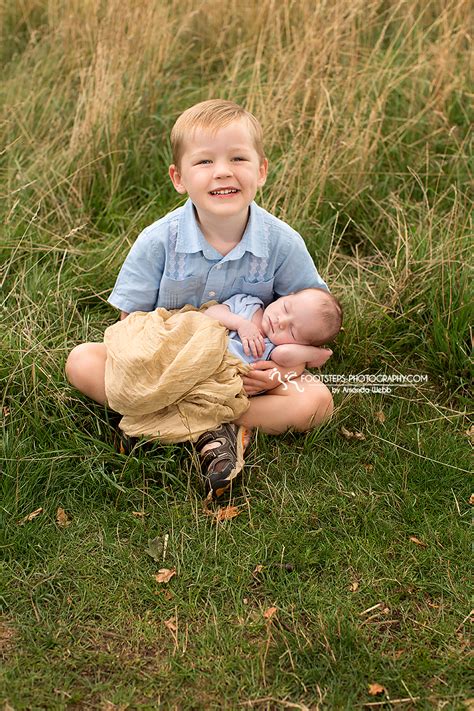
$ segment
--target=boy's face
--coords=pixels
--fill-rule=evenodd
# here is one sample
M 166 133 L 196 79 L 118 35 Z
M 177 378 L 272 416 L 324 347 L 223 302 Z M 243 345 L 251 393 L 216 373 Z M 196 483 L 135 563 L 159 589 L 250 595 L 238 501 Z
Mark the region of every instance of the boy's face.
M 303 292 L 282 297 L 271 303 L 264 311 L 262 321 L 262 330 L 274 345 L 293 344 L 310 345 L 315 339 L 315 333 L 317 326 L 320 297 L 316 292 Z
M 180 166 L 170 165 L 169 173 L 175 188 L 179 193 L 187 193 L 196 207 L 200 216 L 219 217 L 227 218 L 247 214 L 249 205 L 253 200 L 258 188 L 264 185 L 266 179 L 268 163 L 266 159 L 262 162 L 256 150 L 248 128 L 244 121 L 237 120 L 213 134 L 202 128 L 196 128 L 192 135 L 186 140 Z

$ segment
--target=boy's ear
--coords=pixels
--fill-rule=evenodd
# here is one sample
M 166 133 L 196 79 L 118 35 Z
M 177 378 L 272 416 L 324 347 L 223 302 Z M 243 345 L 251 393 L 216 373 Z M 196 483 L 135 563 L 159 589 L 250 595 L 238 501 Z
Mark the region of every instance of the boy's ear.
M 177 192 L 183 194 L 187 192 L 185 187 L 182 182 L 181 175 L 177 167 L 173 164 L 169 166 L 169 175 L 174 186 Z
M 259 177 L 257 183 L 258 187 L 261 187 L 265 184 L 268 172 L 268 159 L 264 158 L 259 168 Z

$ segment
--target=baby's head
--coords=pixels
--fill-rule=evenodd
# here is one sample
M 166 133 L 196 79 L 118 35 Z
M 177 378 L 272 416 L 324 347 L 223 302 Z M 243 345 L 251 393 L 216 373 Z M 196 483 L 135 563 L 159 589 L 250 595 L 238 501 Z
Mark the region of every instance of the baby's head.
M 171 142 L 173 157 L 173 164 L 180 169 L 182 157 L 188 141 L 193 139 L 197 129 L 202 129 L 211 135 L 235 122 L 240 122 L 247 129 L 251 142 L 257 153 L 261 163 L 265 160 L 263 145 L 263 132 L 260 124 L 253 114 L 232 101 L 217 99 L 213 99 L 198 103 L 185 111 L 179 116 L 171 131 Z
M 292 343 L 304 345 L 321 346 L 332 341 L 340 330 L 342 325 L 342 308 L 338 300 L 326 290 L 318 288 L 309 288 L 278 299 L 270 304 L 264 311 L 262 322 L 262 328 L 266 336 L 276 345 Z

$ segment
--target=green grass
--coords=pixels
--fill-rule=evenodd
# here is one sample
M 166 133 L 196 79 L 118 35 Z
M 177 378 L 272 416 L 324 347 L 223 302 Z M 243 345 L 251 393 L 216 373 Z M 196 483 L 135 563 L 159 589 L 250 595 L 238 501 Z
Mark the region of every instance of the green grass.
M 424 424 L 425 407 L 411 401 L 375 402 L 354 398 L 340 411 L 340 420 L 307 437 L 288 435 L 280 440 L 260 436 L 233 504 L 242 508 L 239 518 L 217 525 L 203 513 L 194 471 L 177 448 L 142 449 L 127 458 L 112 451 L 111 433 L 98 409 L 83 422 L 79 403 L 73 407 L 67 449 L 63 436 L 53 448 L 54 433 L 46 434 L 45 425 L 33 417 L 37 441 L 14 442 L 7 451 L 11 479 L 6 507 L 5 625 L 14 630 L 5 671 L 6 688 L 13 708 L 60 708 L 76 702 L 88 708 L 105 701 L 145 708 L 161 702 L 167 708 L 235 708 L 240 702 L 268 696 L 317 705 L 320 693 L 327 708 L 351 708 L 368 700 L 367 683 L 381 682 L 392 698 L 421 697 L 418 708 L 431 708 L 443 698 L 455 709 L 468 691 L 467 634 L 463 621 L 469 610 L 465 585 L 468 575 L 468 484 L 465 473 L 440 463 L 450 461 L 467 471 L 468 461 L 459 416 Z M 165 560 L 156 564 L 145 552 L 149 538 L 169 536 Z M 365 432 L 366 441 L 346 441 L 338 431 L 339 421 Z M 176 568 L 177 574 L 165 587 L 153 579 L 159 567 Z M 66 509 L 72 524 L 63 530 L 54 523 L 58 506 Z M 17 521 L 39 506 L 45 512 L 21 527 Z M 374 415 L 373 408 L 382 406 L 387 418 L 382 426 Z M 262 614 L 273 605 L 279 609 L 269 623 Z M 176 641 L 164 623 L 170 619 L 177 625 Z M 51 418 L 48 428 L 61 429 L 61 420 Z M 378 603 L 384 603 L 372 613 L 360 614 Z M 144 510 L 147 516 L 138 519 L 132 512 Z M 427 547 L 411 542 L 413 535 Z M 440 438 L 440 423 L 447 434 Z
M 2 662 L 0 697 L 7 709 L 286 709 L 355 709 L 374 702 L 387 709 L 465 709 L 473 688 L 468 661 L 470 480 L 469 423 L 471 364 L 469 267 L 472 247 L 469 84 L 466 73 L 470 3 L 462 1 L 401 2 L 299 3 L 130 3 L 117 14 L 114 2 L 73 4 L 26 0 L 3 9 L 5 80 L 2 86 L 0 180 L 2 198 L 3 329 L 0 368 L 2 383 L 2 549 L 0 647 Z M 237 518 L 218 524 L 205 511 L 190 448 L 142 444 L 126 457 L 115 450 L 113 414 L 83 399 L 67 385 L 62 368 L 70 348 L 85 340 L 98 340 L 116 317 L 105 301 L 127 251 L 142 228 L 180 203 L 166 175 L 170 160 L 169 129 L 181 109 L 210 96 L 234 97 L 254 110 L 263 123 L 271 175 L 258 201 L 302 232 L 319 269 L 344 304 L 345 328 L 326 373 L 426 373 L 429 383 L 383 395 L 337 395 L 333 421 L 313 433 L 274 438 L 259 434 L 230 502 L 241 510 Z M 160 563 L 145 553 L 149 539 L 168 543 Z M 177 569 L 169 584 L 159 584 L 154 577 L 161 567 Z M 57 508 L 63 508 L 72 522 L 64 529 L 56 523 Z M 363 433 L 365 440 L 344 439 L 342 428 Z M 386 687 L 376 698 L 367 691 L 372 682 Z M 44 509 L 33 521 L 20 522 L 38 507 Z

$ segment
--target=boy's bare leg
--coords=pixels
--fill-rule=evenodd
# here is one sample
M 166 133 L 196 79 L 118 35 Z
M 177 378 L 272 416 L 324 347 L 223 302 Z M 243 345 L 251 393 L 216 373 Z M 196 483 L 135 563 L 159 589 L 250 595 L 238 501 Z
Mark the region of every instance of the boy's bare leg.
M 84 343 L 74 348 L 69 355 L 65 368 L 67 378 L 72 385 L 84 394 L 102 405 L 106 405 L 105 383 L 106 346 L 102 343 Z
M 325 385 L 317 381 L 303 382 L 300 377 L 281 385 L 265 394 L 250 398 L 250 407 L 235 423 L 251 428 L 256 427 L 269 434 L 280 434 L 285 432 L 290 428 L 300 431 L 306 431 L 318 426 L 331 417 L 333 409 L 333 401 L 331 393 Z

